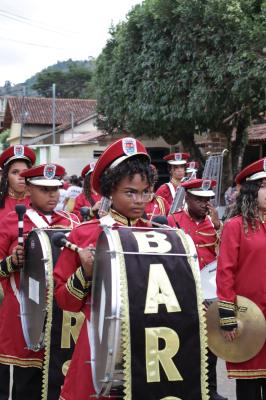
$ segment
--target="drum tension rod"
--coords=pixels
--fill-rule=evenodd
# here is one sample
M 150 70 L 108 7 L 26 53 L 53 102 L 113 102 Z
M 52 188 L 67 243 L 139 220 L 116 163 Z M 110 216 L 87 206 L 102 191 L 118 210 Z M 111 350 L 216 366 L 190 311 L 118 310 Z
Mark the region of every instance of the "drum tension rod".
M 121 320 L 121 317 L 118 317 L 114 315 L 110 316 L 106 316 L 105 319 L 110 320 Z

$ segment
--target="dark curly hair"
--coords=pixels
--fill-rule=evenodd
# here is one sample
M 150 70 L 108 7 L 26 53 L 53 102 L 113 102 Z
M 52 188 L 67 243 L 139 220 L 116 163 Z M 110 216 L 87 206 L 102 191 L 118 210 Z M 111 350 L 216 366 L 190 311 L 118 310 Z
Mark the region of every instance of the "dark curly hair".
M 90 203 L 93 206 L 95 203 L 94 199 L 92 198 L 91 187 L 90 181 L 91 179 L 91 173 L 90 173 L 86 175 L 85 176 L 83 183 L 83 189 L 85 197 Z
M 240 191 L 236 198 L 236 202 L 229 214 L 228 218 L 241 215 L 243 220 L 244 230 L 246 234 L 248 230 L 249 225 L 254 232 L 258 228 L 259 216 L 258 196 L 258 192 L 262 184 L 262 180 L 257 180 L 255 181 L 247 181 L 241 184 Z
M 22 159 L 14 159 L 14 160 L 10 162 L 3 167 L 2 180 L 1 178 L 0 189 L 0 208 L 4 208 L 5 206 L 5 199 L 8 193 L 9 188 L 8 175 L 10 168 L 14 162 L 20 161 L 24 161 L 27 165 L 29 169 L 30 168 L 32 167 L 32 163 L 30 161 Z
M 101 194 L 106 197 L 110 197 L 112 193 L 116 188 L 122 179 L 128 176 L 131 181 L 133 179 L 135 174 L 140 174 L 143 180 L 146 178 L 149 185 L 154 185 L 154 174 L 149 165 L 150 165 L 146 158 L 144 159 L 140 157 L 133 157 L 124 161 L 112 169 L 108 168 L 106 169 L 100 178 L 100 184 Z

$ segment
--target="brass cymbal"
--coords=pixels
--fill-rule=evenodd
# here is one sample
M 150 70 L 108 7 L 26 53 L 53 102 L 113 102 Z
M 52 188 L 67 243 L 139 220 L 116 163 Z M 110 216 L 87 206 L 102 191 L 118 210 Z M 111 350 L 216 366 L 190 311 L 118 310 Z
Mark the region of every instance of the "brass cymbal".
M 232 362 L 241 362 L 246 361 L 254 357 L 261 349 L 265 343 L 266 335 L 266 323 L 264 315 L 258 306 L 253 302 L 247 298 L 242 296 L 237 296 L 237 317 L 239 336 L 235 338 L 232 342 L 227 341 L 223 336 L 219 325 L 218 302 L 216 301 L 211 304 L 206 313 L 208 337 L 208 346 L 213 353 L 224 360 Z

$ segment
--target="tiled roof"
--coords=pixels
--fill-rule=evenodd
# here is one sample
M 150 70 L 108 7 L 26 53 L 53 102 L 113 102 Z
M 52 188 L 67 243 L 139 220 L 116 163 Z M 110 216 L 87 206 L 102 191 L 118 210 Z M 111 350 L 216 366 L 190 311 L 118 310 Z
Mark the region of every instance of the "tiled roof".
M 252 125 L 252 126 L 248 128 L 248 134 L 249 140 L 250 142 L 254 142 L 265 141 L 266 139 L 266 123 L 262 124 L 260 124 Z
M 52 124 L 52 98 L 45 98 L 23 97 L 8 97 L 7 113 L 10 114 L 6 116 L 9 120 L 11 115 L 13 122 L 21 123 L 21 119 L 22 109 L 27 115 L 24 122 L 27 124 L 31 124 L 48 125 Z M 60 125 L 69 123 L 71 119 L 71 114 L 72 112 L 74 121 L 81 118 L 88 116 L 96 112 L 96 100 L 78 99 L 57 99 L 55 100 L 56 108 L 56 125 Z M 24 99 L 24 105 L 22 102 Z

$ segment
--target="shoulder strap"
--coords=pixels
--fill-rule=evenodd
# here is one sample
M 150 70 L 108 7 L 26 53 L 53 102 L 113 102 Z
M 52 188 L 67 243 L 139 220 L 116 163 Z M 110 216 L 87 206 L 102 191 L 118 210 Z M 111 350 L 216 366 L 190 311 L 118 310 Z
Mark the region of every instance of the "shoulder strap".
M 174 199 L 176 190 L 175 189 L 172 183 L 171 182 L 167 182 L 166 185 L 168 186 L 173 199 Z
M 28 217 L 33 223 L 37 228 L 45 228 L 49 227 L 49 225 L 35 210 L 31 209 L 27 209 L 26 214 Z

